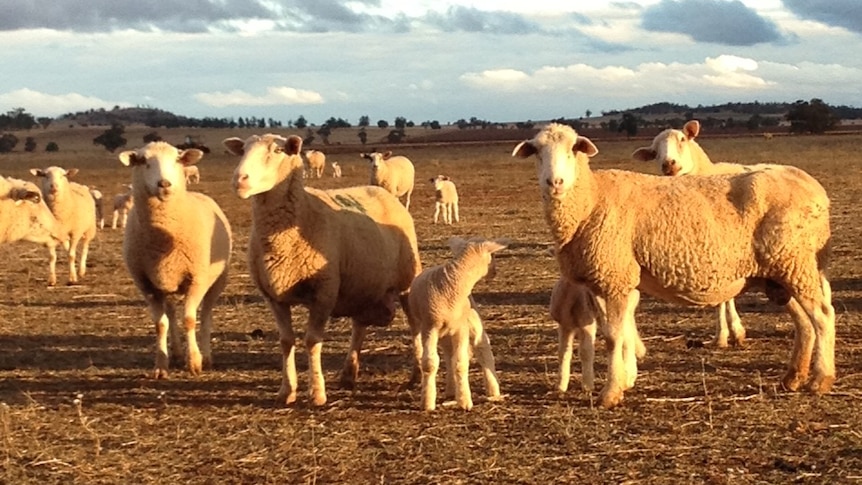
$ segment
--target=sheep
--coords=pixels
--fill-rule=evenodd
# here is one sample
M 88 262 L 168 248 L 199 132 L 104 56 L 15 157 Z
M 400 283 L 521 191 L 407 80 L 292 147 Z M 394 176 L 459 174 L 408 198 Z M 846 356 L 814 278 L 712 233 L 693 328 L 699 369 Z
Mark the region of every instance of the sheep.
M 89 189 L 95 203 L 95 210 L 97 225 L 100 230 L 104 228 L 104 223 L 103 196 L 102 192 L 95 187 L 90 185 Z
M 321 178 L 326 164 L 325 158 L 326 158 L 324 153 L 318 150 L 308 150 L 304 151 L 307 167 L 306 178 L 309 178 L 313 176 L 316 178 Z
M 634 358 L 634 345 L 624 346 L 631 341 L 638 290 L 671 302 L 703 306 L 717 305 L 752 287 L 764 289 L 769 299 L 785 306 L 796 324 L 795 341 L 788 369 L 781 383 L 794 392 L 804 384 L 811 393 L 829 393 L 835 380 L 835 313 L 831 301 L 831 288 L 824 274 L 830 243 L 829 198 L 820 184 L 803 171 L 791 167 L 781 170 L 767 169 L 732 175 L 669 178 L 619 170 L 590 170 L 588 160 L 598 152 L 594 144 L 568 126 L 552 123 L 515 147 L 513 156 L 525 158 L 535 155 L 545 217 L 555 241 L 559 266 L 564 278 L 587 285 L 601 303 L 606 319 L 603 331 L 609 342 L 609 376 L 599 396 L 599 405 L 608 408 L 620 404 L 627 383 L 626 362 Z
M 499 240 L 476 240 L 466 241 L 454 237 L 450 242 L 456 257 L 447 263 L 426 269 L 415 278 L 410 287 L 409 308 L 422 336 L 422 408 L 429 411 L 436 409 L 436 375 L 439 365 L 437 345 L 440 338 L 451 360 L 448 375 L 449 382 L 454 380 L 454 390 L 456 406 L 469 411 L 473 405 L 468 379 L 468 371 L 471 347 L 478 350 L 478 360 L 484 372 L 489 399 L 495 400 L 500 398 L 499 386 L 494 369 L 494 359 L 486 333 L 471 297 L 472 290 L 476 283 L 488 274 L 494 253 L 505 248 L 508 242 Z
M 131 211 L 134 203 L 132 195 L 132 185 L 127 185 L 128 192 L 126 192 L 115 195 L 113 201 L 113 212 L 112 229 L 117 229 L 119 223 L 119 228 L 125 228 L 129 212 Z
M 405 206 L 409 211 L 410 199 L 414 186 L 414 179 L 415 171 L 412 162 L 404 156 L 392 156 L 391 150 L 384 153 L 377 152 L 363 153 L 359 155 L 370 162 L 371 169 L 370 174 L 370 184 L 382 187 L 399 198 L 406 196 Z
M 342 170 L 340 164 L 337 162 L 333 161 L 332 163 L 331 161 L 332 173 L 332 177 L 335 178 L 341 178 L 342 176 Z
M 290 312 L 294 305 L 304 305 L 309 311 L 305 340 L 309 355 L 310 394 L 313 405 L 323 406 L 327 399 L 321 363 L 322 343 L 326 321 L 333 317 L 352 317 L 352 334 L 350 347 L 341 375 L 341 385 L 353 388 L 357 377 L 361 345 L 369 325 L 387 325 L 394 319 L 398 297 L 407 316 L 414 347 L 414 379 L 418 373 L 418 361 L 421 350 L 419 334 L 411 320 L 406 293 L 421 268 L 413 219 L 397 199 L 380 187 L 364 186 L 325 191 L 304 187 L 301 153 L 302 139 L 296 136 L 282 137 L 272 133 L 243 139 L 227 138 L 223 142 L 228 151 L 241 157 L 232 177 L 233 188 L 240 198 L 252 200 L 252 227 L 248 245 L 248 259 L 252 279 L 272 310 L 280 336 L 282 355 L 282 382 L 277 398 L 282 406 L 296 402 L 295 336 Z
M 55 218 L 43 200 L 40 189 L 31 182 L 8 177 L 0 177 L 0 244 L 14 242 L 23 240 L 40 244 L 53 245 L 68 241 L 68 234 L 59 234 Z
M 211 345 L 212 311 L 218 297 L 226 285 L 232 244 L 231 226 L 215 200 L 203 194 L 187 190 L 184 167 L 197 163 L 204 156 L 200 149 L 179 150 L 166 142 L 155 141 L 135 150 L 122 151 L 119 155 L 120 162 L 131 169 L 133 205 L 128 217 L 123 240 L 123 258 L 132 280 L 146 300 L 157 331 L 157 345 L 154 379 L 168 378 L 168 331 L 171 335 L 171 355 L 178 360 L 183 358 L 175 307 L 183 301 L 183 323 L 187 340 L 186 368 L 195 376 L 212 365 Z M 200 307 L 201 335 L 199 348 L 196 337 L 196 315 Z
M 90 241 L 95 237 L 97 229 L 94 199 L 88 187 L 68 180 L 77 174 L 78 170 L 74 168 L 68 170 L 55 166 L 42 169 L 34 168 L 29 171 L 39 179 L 43 196 L 58 225 L 58 231 L 69 235 L 69 243 L 63 245 L 68 252 L 69 272 L 68 284 L 77 284 L 79 279 L 85 276 L 87 268 L 87 260 Z M 55 244 L 48 244 L 49 254 L 49 286 L 57 285 L 56 266 L 57 257 Z M 80 260 L 76 261 L 79 241 L 81 248 Z
M 707 175 L 737 173 L 768 168 L 779 168 L 783 166 L 770 164 L 744 165 L 733 163 L 713 163 L 695 139 L 699 135 L 700 123 L 696 120 L 690 120 L 684 126 L 682 130 L 668 129 L 661 132 L 653 140 L 651 146 L 638 148 L 632 154 L 633 159 L 646 162 L 656 160 L 663 174 L 672 176 L 687 175 Z M 735 305 L 734 298 L 719 304 L 715 336 L 712 343 L 720 348 L 728 347 L 728 340 L 731 335 L 735 345 L 743 345 L 745 337 L 745 331 Z
M 437 225 L 439 215 L 442 209 L 443 215 L 443 220 L 445 224 L 452 224 L 453 216 L 455 222 L 459 222 L 459 217 L 458 194 L 455 184 L 446 175 L 440 175 L 430 179 L 430 183 L 435 187 L 435 210 L 433 220 Z
M 186 182 L 186 185 L 195 184 L 200 183 L 200 173 L 199 168 L 195 165 L 188 166 L 184 166 L 183 170 Z

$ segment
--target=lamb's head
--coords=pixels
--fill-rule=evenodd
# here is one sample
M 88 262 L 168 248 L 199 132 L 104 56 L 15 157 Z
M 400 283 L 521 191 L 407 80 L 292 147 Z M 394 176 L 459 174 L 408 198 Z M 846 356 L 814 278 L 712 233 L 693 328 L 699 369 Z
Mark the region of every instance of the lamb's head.
M 700 126 L 698 120 L 691 120 L 684 125 L 682 130 L 667 129 L 658 134 L 654 139 L 651 146 L 639 148 L 633 152 L 632 158 L 639 161 L 657 161 L 663 174 L 671 176 L 682 175 L 692 172 L 694 168 L 694 150 L 699 150 L 694 141 L 699 132 Z
M 587 158 L 592 157 L 598 153 L 596 146 L 587 138 L 579 135 L 570 126 L 552 123 L 541 130 L 533 139 L 522 142 L 515 147 L 511 156 L 526 158 L 535 154 L 537 158 L 537 171 L 540 188 L 544 197 L 562 198 L 575 184 L 579 176 L 580 165 L 579 160 L 582 156 L 585 163 Z
M 20 226 L 14 228 L 12 236 L 16 239 L 20 239 L 41 244 L 65 243 L 69 239 L 68 234 L 63 235 L 57 231 L 56 220 L 50 210 L 42 199 L 41 190 L 31 182 L 10 178 L 0 178 L 0 199 L 7 199 L 13 201 L 14 220 L 19 222 Z
M 391 157 L 392 153 L 391 151 L 387 151 L 382 153 L 380 152 L 360 153 L 360 157 L 366 159 L 370 164 L 372 173 L 376 172 L 382 165 L 383 161 Z
M 449 176 L 441 175 L 437 175 L 437 176 L 429 180 L 434 187 L 436 191 L 440 191 L 442 188 L 444 182 L 450 180 Z
M 56 166 L 52 166 L 44 169 L 30 169 L 31 174 L 39 178 L 41 189 L 47 202 L 51 202 L 69 192 L 69 180 L 79 171 L 76 169 L 65 169 Z
M 228 151 L 241 157 L 240 161 L 233 174 L 232 185 L 237 194 L 241 198 L 246 199 L 254 195 L 264 193 L 270 190 L 283 180 L 296 168 L 302 169 L 303 164 L 301 156 L 302 140 L 299 136 L 292 135 L 286 138 L 273 134 L 267 134 L 261 136 L 253 135 L 245 140 L 238 138 L 227 138 L 222 142 Z
M 132 185 L 139 189 L 143 188 L 148 197 L 156 197 L 162 201 L 166 201 L 176 194 L 186 193 L 186 180 L 183 168 L 197 163 L 203 156 L 203 152 L 198 149 L 180 150 L 165 142 L 157 141 L 151 142 L 136 150 L 125 151 L 119 154 L 119 158 L 122 164 L 132 168 Z
M 455 259 L 459 259 L 469 257 L 474 258 L 478 258 L 483 261 L 478 267 L 481 271 L 485 271 L 479 276 L 490 280 L 496 276 L 496 265 L 494 255 L 497 251 L 504 249 L 510 245 L 512 241 L 507 238 L 502 238 L 490 240 L 480 237 L 474 237 L 467 239 L 459 237 L 453 237 L 448 240 L 448 244 L 452 252 Z

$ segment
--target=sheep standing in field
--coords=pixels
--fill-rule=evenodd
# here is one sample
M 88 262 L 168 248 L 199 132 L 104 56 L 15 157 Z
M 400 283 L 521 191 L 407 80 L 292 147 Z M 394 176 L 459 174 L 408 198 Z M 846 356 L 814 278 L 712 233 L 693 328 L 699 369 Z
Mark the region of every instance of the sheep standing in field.
M 829 393 L 835 379 L 835 317 L 830 286 L 824 275 L 830 237 L 829 200 L 821 185 L 803 171 L 789 167 L 783 170 L 767 169 L 725 176 L 668 178 L 618 170 L 591 171 L 588 161 L 598 150 L 588 138 L 579 137 L 571 127 L 551 123 L 533 138 L 516 145 L 512 155 L 524 158 L 535 155 L 545 215 L 558 250 L 557 257 L 564 278 L 586 284 L 601 303 L 606 320 L 603 330 L 609 342 L 609 377 L 598 399 L 603 407 L 613 407 L 621 401 L 627 384 L 626 361 L 635 358 L 635 345 L 623 345 L 634 337 L 634 312 L 639 290 L 672 302 L 710 307 L 730 299 L 750 287 L 764 288 L 769 299 L 785 306 L 796 326 L 794 349 L 782 385 L 795 391 L 805 382 L 811 392 Z
M 96 235 L 96 225 L 95 202 L 88 187 L 68 180 L 79 172 L 75 168 L 67 170 L 60 167 L 53 166 L 43 169 L 31 169 L 30 173 L 39 178 L 43 196 L 47 205 L 55 217 L 59 232 L 68 234 L 69 242 L 64 245 L 68 251 L 69 273 L 69 284 L 76 284 L 86 273 L 86 266 L 90 242 Z M 56 286 L 56 245 L 48 244 L 50 258 L 49 263 L 49 286 Z M 80 259 L 77 262 L 77 248 L 80 241 L 81 248 Z
M 104 224 L 105 222 L 104 217 L 103 200 L 103 196 L 102 192 L 95 187 L 91 186 L 89 188 L 95 203 L 95 211 L 98 229 L 104 229 Z
M 323 174 L 326 163 L 326 158 L 324 152 L 317 150 L 306 150 L 304 153 L 307 169 L 305 173 L 305 178 L 311 178 L 312 176 L 316 178 L 321 178 Z
M 125 228 L 126 226 L 128 215 L 132 208 L 134 203 L 132 195 L 132 186 L 127 184 L 128 192 L 121 193 L 114 196 L 113 203 L 113 208 L 112 229 L 117 229 L 119 223 L 119 228 Z
M 187 191 L 183 167 L 197 163 L 204 153 L 197 149 L 180 150 L 164 142 L 151 142 L 141 148 L 120 153 L 120 163 L 131 168 L 133 205 L 126 224 L 123 242 L 123 255 L 126 266 L 136 286 L 144 296 L 157 330 L 157 347 L 154 378 L 166 378 L 168 374 L 168 331 L 171 338 L 171 355 L 176 359 L 182 359 L 179 330 L 176 318 L 176 305 L 183 300 L 183 322 L 187 344 L 186 364 L 190 373 L 197 374 L 212 365 L 211 346 L 212 311 L 218 297 L 226 285 L 232 241 L 230 225 L 222 210 L 211 198 L 200 193 Z M 201 324 L 200 349 L 196 337 L 196 318 L 199 307 Z
M 335 178 L 341 178 L 342 176 L 342 169 L 339 163 L 334 161 L 332 163 L 331 161 L 332 171 L 332 177 Z
M 14 242 L 22 240 L 47 245 L 54 245 L 68 241 L 68 235 L 59 233 L 55 218 L 43 200 L 40 189 L 34 183 L 7 177 L 0 177 L 0 244 Z
M 405 206 L 409 211 L 410 199 L 414 186 L 415 169 L 411 161 L 403 156 L 392 156 L 391 150 L 384 153 L 376 152 L 364 153 L 360 156 L 370 162 L 371 169 L 370 184 L 382 187 L 399 198 L 406 196 Z
M 190 166 L 184 166 L 183 169 L 186 182 L 187 185 L 196 184 L 200 182 L 200 173 L 199 168 L 195 164 Z
M 447 176 L 440 175 L 429 180 L 435 189 L 435 210 L 433 220 L 436 225 L 442 209 L 443 216 L 443 220 L 445 224 L 452 224 L 453 216 L 455 222 L 459 222 L 459 216 L 458 195 L 456 186 Z
M 454 393 L 457 406 L 469 411 L 473 405 L 468 379 L 468 373 L 471 347 L 478 350 L 478 360 L 484 372 L 489 399 L 499 399 L 499 387 L 494 368 L 494 359 L 486 333 L 470 296 L 475 284 L 487 274 L 494 253 L 507 246 L 498 241 L 461 241 L 455 240 L 450 242 L 456 255 L 454 259 L 442 265 L 426 269 L 416 277 L 410 287 L 409 308 L 422 336 L 422 405 L 424 410 L 434 410 L 436 406 L 436 375 L 439 367 L 438 342 L 443 343 L 451 360 L 448 371 L 454 381 Z
M 350 347 L 341 376 L 342 386 L 352 387 L 357 377 L 361 345 L 369 325 L 387 325 L 395 318 L 396 300 L 400 300 L 411 328 L 418 368 L 418 355 L 421 350 L 418 331 L 411 321 L 406 294 L 412 281 L 421 270 L 413 219 L 397 199 L 382 188 L 367 186 L 325 191 L 304 187 L 301 153 L 302 139 L 296 136 L 285 138 L 271 134 L 246 138 L 227 138 L 223 143 L 230 152 L 242 157 L 231 180 L 238 196 L 252 201 L 252 221 L 248 258 L 252 278 L 273 312 L 280 335 L 282 355 L 282 383 L 277 397 L 281 404 L 292 404 L 296 399 L 295 337 L 291 314 L 294 304 L 309 308 L 305 340 L 309 355 L 309 372 L 311 400 L 314 405 L 324 405 L 327 399 L 321 361 L 324 326 L 331 317 L 350 317 L 353 323 Z
M 650 146 L 638 148 L 632 155 L 635 160 L 644 161 L 655 161 L 659 163 L 662 173 L 669 176 L 731 174 L 768 168 L 783 169 L 783 166 L 769 164 L 747 165 L 732 163 L 713 163 L 695 139 L 699 135 L 700 124 L 696 119 L 686 122 L 682 130 L 667 129 L 657 135 Z M 718 317 L 716 323 L 716 333 L 713 342 L 717 347 L 728 347 L 728 339 L 732 336 L 734 344 L 740 345 L 744 342 L 745 332 L 733 298 L 718 305 Z

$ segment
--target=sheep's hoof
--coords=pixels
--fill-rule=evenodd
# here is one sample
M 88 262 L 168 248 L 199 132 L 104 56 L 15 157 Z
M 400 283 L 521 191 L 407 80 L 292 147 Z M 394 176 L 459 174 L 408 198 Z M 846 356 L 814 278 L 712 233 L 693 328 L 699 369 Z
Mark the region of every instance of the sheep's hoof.
M 717 348 L 723 349 L 729 347 L 729 343 L 726 339 L 722 340 L 718 339 L 713 339 L 715 340 L 710 341 L 710 346 Z
M 343 372 L 339 380 L 339 384 L 342 389 L 350 390 L 354 390 L 356 386 L 356 377 L 348 372 Z
M 823 376 L 821 377 L 814 377 L 807 385 L 807 390 L 815 394 L 825 394 L 830 392 L 836 379 L 835 376 Z
M 56 279 L 54 278 L 48 280 L 47 285 L 48 287 L 52 287 L 56 286 Z
M 154 370 L 153 374 L 153 378 L 157 380 L 162 379 L 167 379 L 169 378 L 168 371 L 166 368 L 158 368 L 158 367 Z
M 598 405 L 606 409 L 610 409 L 619 405 L 623 400 L 624 394 L 621 389 L 610 389 L 604 388 L 599 396 L 598 401 Z
M 200 354 L 195 356 L 190 356 L 188 360 L 187 365 L 188 370 L 191 374 L 196 376 L 202 374 L 202 360 Z
M 290 406 L 294 404 L 297 400 L 297 396 L 296 392 L 288 393 L 280 390 L 276 402 L 276 406 Z
M 76 286 L 78 285 L 78 281 L 73 281 L 71 280 L 66 283 L 66 286 Z
M 488 402 L 492 402 L 492 403 L 505 401 L 508 396 L 504 394 L 500 394 L 498 395 L 488 396 L 487 399 Z
M 782 384 L 783 388 L 789 391 L 798 391 L 808 376 L 794 369 L 789 369 L 782 380 Z
M 324 391 L 318 393 L 312 394 L 311 399 L 312 404 L 317 407 L 324 406 L 327 401 L 327 397 Z

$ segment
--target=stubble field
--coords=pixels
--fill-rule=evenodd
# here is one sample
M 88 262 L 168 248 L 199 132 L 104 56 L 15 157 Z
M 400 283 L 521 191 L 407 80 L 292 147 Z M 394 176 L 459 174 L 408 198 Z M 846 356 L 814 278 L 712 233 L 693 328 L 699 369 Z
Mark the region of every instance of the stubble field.
M 402 313 L 390 327 L 372 329 L 367 340 L 356 391 L 338 389 L 336 377 L 350 339 L 348 321 L 330 322 L 323 358 L 329 401 L 323 408 L 312 408 L 307 401 L 306 354 L 299 343 L 300 401 L 294 408 L 276 406 L 280 355 L 274 321 L 248 276 L 245 259 L 250 222 L 249 205 L 230 191 L 229 180 L 237 159 L 222 152 L 220 139 L 250 132 L 224 130 L 205 134 L 212 151 L 200 163 L 202 182 L 192 187 L 216 199 L 233 225 L 235 243 L 229 283 L 215 312 L 213 369 L 196 378 L 175 365 L 168 380 L 151 379 L 156 337 L 143 301 L 127 274 L 121 257 L 122 230 L 104 229 L 91 246 L 89 272 L 79 286 L 64 286 L 68 267 L 58 263 L 58 287 L 47 288 L 47 250 L 25 242 L 0 247 L 0 478 L 1 483 L 647 483 L 857 483 L 862 481 L 862 223 L 862 165 L 858 153 L 862 135 L 704 139 L 700 142 L 715 161 L 788 163 L 801 167 L 819 179 L 832 198 L 833 258 L 829 272 L 836 311 L 838 380 L 832 393 L 822 397 L 782 391 L 779 383 L 792 347 L 793 331 L 789 317 L 759 294 L 745 295 L 737 301 L 749 338 L 743 348 L 715 349 L 706 344 L 713 334 L 714 311 L 666 304 L 644 296 L 636 316 L 648 350 L 637 383 L 617 410 L 598 409 L 591 394 L 579 391 L 577 363 L 568 395 L 556 394 L 556 327 L 547 314 L 550 290 L 559 272 L 546 250 L 551 239 L 543 217 L 533 162 L 510 158 L 514 143 L 393 148 L 415 162 L 417 185 L 411 205 L 425 267 L 447 260 L 450 236 L 510 237 L 514 244 L 499 254 L 497 278 L 478 284 L 475 294 L 496 355 L 504 402 L 485 402 L 481 375 L 473 367 L 470 381 L 477 404 L 470 413 L 443 407 L 430 414 L 419 410 L 419 389 L 402 389 L 409 376 L 409 337 Z M 115 156 L 90 143 L 97 132 L 78 129 L 35 134 L 40 145 L 55 139 L 62 149 L 56 154 L 17 152 L 0 156 L 0 174 L 29 179 L 28 168 L 55 165 L 80 168 L 79 182 L 98 186 L 109 201 L 131 177 Z M 433 190 L 427 179 L 441 173 L 451 176 L 461 195 L 461 224 L 433 226 Z M 344 179 L 312 179 L 310 185 L 327 188 L 367 183 L 368 166 L 357 154 L 372 147 L 319 147 L 344 166 Z M 630 161 L 631 152 L 649 140 L 599 140 L 593 168 L 620 168 L 654 173 L 655 167 Z M 159 131 L 168 142 L 181 143 L 185 131 Z M 601 386 L 607 365 L 602 351 L 597 359 L 597 377 Z M 130 148 L 140 146 L 143 129 L 127 133 Z M 305 310 L 296 310 L 294 320 L 303 331 Z

